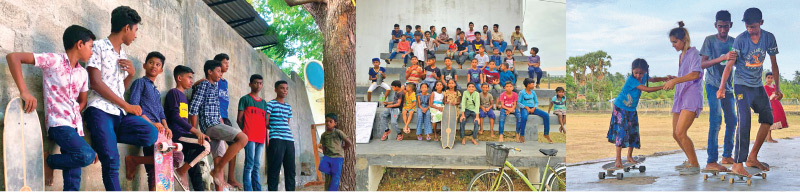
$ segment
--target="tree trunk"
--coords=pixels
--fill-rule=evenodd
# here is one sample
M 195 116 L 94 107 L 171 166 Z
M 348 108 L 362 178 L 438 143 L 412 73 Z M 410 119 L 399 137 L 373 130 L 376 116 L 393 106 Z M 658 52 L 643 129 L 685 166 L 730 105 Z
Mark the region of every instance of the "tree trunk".
M 355 44 L 354 32 L 356 11 L 354 1 L 348 0 L 309 1 L 295 0 L 285 0 L 289 6 L 300 5 L 311 14 L 324 37 L 323 58 L 325 99 L 325 112 L 338 114 L 337 127 L 349 136 L 350 140 L 355 142 Z M 344 161 L 340 185 L 340 191 L 355 191 L 355 146 L 345 149 Z

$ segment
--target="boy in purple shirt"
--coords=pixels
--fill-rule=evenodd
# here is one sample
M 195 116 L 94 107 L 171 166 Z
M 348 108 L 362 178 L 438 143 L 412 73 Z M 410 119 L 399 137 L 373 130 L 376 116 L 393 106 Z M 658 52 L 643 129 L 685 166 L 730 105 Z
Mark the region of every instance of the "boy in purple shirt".
M 182 152 L 184 156 L 183 160 L 186 164 L 177 168 L 176 172 L 179 177 L 178 181 L 183 186 L 188 187 L 188 178 L 187 173 L 192 168 L 192 185 L 196 191 L 205 191 L 200 172 L 195 166 L 198 162 L 209 154 L 210 150 L 209 138 L 204 134 L 197 127 L 193 127 L 188 121 L 188 117 L 189 104 L 186 95 L 183 93 L 190 88 L 193 81 L 193 77 L 194 73 L 191 68 L 181 65 L 177 65 L 173 71 L 173 76 L 176 82 L 176 87 L 168 91 L 165 97 L 164 106 L 168 127 L 172 130 L 173 136 L 172 138 L 173 142 L 181 143 L 184 147 Z

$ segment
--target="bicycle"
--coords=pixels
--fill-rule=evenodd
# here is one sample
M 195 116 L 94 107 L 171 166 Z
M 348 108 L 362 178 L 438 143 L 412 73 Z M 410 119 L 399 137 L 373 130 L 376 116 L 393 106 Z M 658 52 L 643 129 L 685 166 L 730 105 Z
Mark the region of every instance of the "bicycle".
M 540 183 L 531 183 L 525 175 L 508 161 L 508 155 L 510 150 L 521 151 L 520 149 L 512 147 L 505 147 L 504 145 L 493 143 L 487 143 L 487 162 L 493 166 L 498 166 L 498 168 L 490 168 L 483 171 L 474 176 L 467 187 L 468 191 L 513 191 L 513 184 L 509 175 L 505 173 L 507 167 L 523 180 L 526 185 L 533 191 L 561 191 L 565 190 L 566 180 L 566 166 L 562 163 L 558 164 L 555 168 L 550 166 L 550 159 L 557 154 L 558 151 L 554 149 L 539 149 L 541 153 L 549 157 L 544 170 L 542 179 Z M 539 188 L 533 186 L 538 184 Z

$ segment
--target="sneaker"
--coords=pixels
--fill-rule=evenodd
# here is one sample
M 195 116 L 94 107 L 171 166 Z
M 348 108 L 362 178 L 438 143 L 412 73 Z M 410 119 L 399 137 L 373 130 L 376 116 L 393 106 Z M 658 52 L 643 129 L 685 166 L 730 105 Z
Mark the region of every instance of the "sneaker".
M 691 167 L 691 165 L 687 162 L 689 161 L 683 161 L 683 163 L 679 165 L 675 166 L 676 171 L 677 170 L 680 170 L 685 169 Z
M 698 167 L 689 167 L 679 170 L 679 174 L 682 175 L 695 175 L 700 173 L 700 168 Z
M 381 138 L 381 141 L 383 141 L 387 140 L 390 133 L 389 131 L 386 131 Z
M 397 137 L 397 141 L 402 141 L 403 139 L 403 135 L 402 134 L 398 134 Z

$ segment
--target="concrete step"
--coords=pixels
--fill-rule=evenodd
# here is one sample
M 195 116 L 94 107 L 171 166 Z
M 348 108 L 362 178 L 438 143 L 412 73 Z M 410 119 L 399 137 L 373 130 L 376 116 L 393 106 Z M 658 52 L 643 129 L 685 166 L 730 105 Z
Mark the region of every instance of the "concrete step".
M 530 115 L 526 124 L 525 135 L 535 135 L 542 128 L 543 120 L 540 116 Z M 384 132 L 380 125 L 381 119 L 380 115 L 388 109 L 380 107 L 376 110 L 376 114 L 373 126 L 372 138 L 380 138 Z M 506 117 L 504 132 L 515 132 L 516 122 L 516 116 L 510 115 L 512 116 Z M 550 125 L 550 132 L 557 132 L 559 125 L 557 116 L 551 114 L 549 115 Z M 413 133 L 416 131 L 417 125 L 416 127 L 417 122 L 416 111 L 414 117 L 412 117 L 411 122 L 409 126 Z M 474 125 L 474 122 L 467 122 L 467 125 L 465 126 L 465 130 L 472 130 L 472 126 Z M 399 117 L 397 123 L 398 121 L 398 127 L 402 128 L 404 125 L 402 118 L 403 117 Z M 484 120 L 484 129 L 488 130 L 489 124 L 489 120 Z M 499 123 L 496 119 L 494 130 L 499 130 Z M 500 111 L 496 110 L 494 112 L 498 119 Z
M 448 46 L 450 45 L 445 44 L 441 44 L 436 48 L 435 52 L 438 53 L 445 53 L 449 47 Z M 528 53 L 529 51 L 528 47 L 526 46 L 522 46 L 523 49 L 521 50 L 525 53 Z M 507 49 L 512 49 L 510 42 L 507 47 Z M 516 51 L 513 53 L 516 55 L 520 54 Z M 491 50 L 486 50 L 490 52 L 487 53 L 491 53 Z
M 540 105 L 546 106 L 549 105 L 551 98 L 556 95 L 555 90 L 553 89 L 534 89 L 534 91 L 537 95 Z M 366 93 L 368 89 L 368 86 L 356 86 L 356 101 L 366 101 Z M 383 92 L 385 95 L 385 91 L 381 86 L 373 90 L 372 97 L 372 101 L 378 102 L 380 98 L 380 96 Z M 466 88 L 462 87 L 463 92 Z
M 401 65 L 393 65 L 389 67 L 384 67 L 386 70 L 386 78 L 382 81 L 389 84 L 394 80 L 400 80 L 401 82 L 405 82 L 405 74 L 406 68 Z M 527 68 L 517 68 L 516 72 L 517 78 L 516 84 L 518 90 L 524 89 L 523 84 L 524 79 L 530 77 L 528 73 Z M 468 69 L 456 69 L 456 73 L 458 77 L 457 83 L 463 88 L 466 88 L 462 85 L 467 85 L 467 77 L 466 77 Z M 543 71 L 543 75 L 542 80 L 546 80 L 549 76 L 546 71 Z M 546 83 L 539 86 L 541 87 L 548 87 Z M 364 93 L 367 91 L 357 91 L 357 93 Z M 364 76 L 365 79 L 369 76 Z M 443 67 L 439 67 L 440 69 Z M 552 87 L 553 89 L 556 87 Z
M 515 59 L 515 63 L 527 63 L 528 61 L 528 57 L 526 56 L 515 55 L 514 58 Z M 402 65 L 403 61 L 402 55 L 398 53 L 392 61 L 393 64 L 398 63 Z M 446 56 L 444 53 L 437 53 L 435 54 L 437 62 L 438 61 L 443 61 Z M 380 58 L 383 59 L 389 59 L 391 53 L 380 53 Z M 486 54 L 490 56 L 492 55 L 488 54 Z

